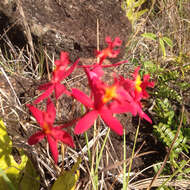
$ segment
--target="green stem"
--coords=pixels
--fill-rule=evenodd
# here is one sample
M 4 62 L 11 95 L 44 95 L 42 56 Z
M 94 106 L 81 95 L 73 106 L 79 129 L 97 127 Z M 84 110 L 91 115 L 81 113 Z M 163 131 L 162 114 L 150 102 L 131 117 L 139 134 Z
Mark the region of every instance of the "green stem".
M 124 137 L 124 145 L 123 143 L 124 148 L 123 146 L 124 152 L 124 157 L 123 172 L 123 190 L 126 190 L 127 189 L 126 176 L 126 141 L 125 128 L 124 131 L 124 135 L 123 133 Z
M 106 134 L 105 138 L 102 145 L 99 155 L 97 158 L 98 158 L 96 164 L 95 174 L 99 173 L 98 172 L 98 168 L 102 157 L 103 151 L 107 141 L 109 135 L 110 129 L 109 127 L 108 130 Z
M 96 148 L 97 144 L 95 142 L 97 134 L 96 132 L 97 128 L 97 121 L 95 121 L 94 124 L 94 130 L 93 134 L 94 144 L 92 148 L 92 152 L 91 167 L 91 174 L 92 178 L 93 182 L 92 180 L 93 189 L 96 190 L 98 189 L 98 185 L 97 176 L 95 175 L 94 168 L 94 164 L 96 152 L 97 149 Z
M 89 162 L 91 162 L 91 153 L 89 147 L 89 142 L 87 132 L 84 133 L 84 134 L 87 147 L 88 154 Z
M 132 156 L 131 157 L 129 166 L 127 179 L 126 186 L 128 186 L 130 176 L 130 172 L 132 167 L 133 159 L 134 157 L 136 144 L 139 131 L 140 123 L 140 119 L 139 117 L 139 121 L 135 136 L 134 145 L 133 144 Z

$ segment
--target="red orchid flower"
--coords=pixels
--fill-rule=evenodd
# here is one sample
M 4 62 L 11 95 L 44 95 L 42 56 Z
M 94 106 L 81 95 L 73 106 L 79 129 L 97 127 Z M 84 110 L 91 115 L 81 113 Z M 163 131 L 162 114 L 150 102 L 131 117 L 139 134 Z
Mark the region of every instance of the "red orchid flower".
M 104 59 L 108 58 L 106 57 L 112 58 L 116 58 L 118 55 L 120 51 L 119 49 L 115 50 L 113 49 L 116 47 L 120 47 L 122 43 L 122 42 L 119 37 L 116 37 L 112 43 L 112 41 L 110 37 L 108 35 L 105 40 L 108 45 L 108 47 L 107 48 L 102 50 L 103 51 L 97 51 L 96 54 L 97 57 L 100 58 L 99 64 L 101 65 L 103 63 Z
M 55 96 L 57 100 L 63 93 L 70 95 L 70 93 L 62 83 L 61 85 L 61 81 L 71 74 L 77 65 L 79 61 L 79 59 L 68 69 L 66 71 L 66 69 L 70 63 L 69 60 L 68 53 L 64 52 L 61 52 L 60 59 L 61 60 L 56 60 L 55 63 L 56 67 L 52 74 L 52 78 L 50 82 L 47 83 L 40 86 L 39 89 L 40 90 L 45 90 L 34 102 L 34 104 L 36 104 L 43 100 L 51 95 L 54 90 L 55 92 Z
M 54 160 L 56 164 L 58 160 L 58 152 L 57 143 L 60 141 L 69 146 L 74 147 L 74 144 L 71 136 L 66 132 L 61 129 L 64 128 L 68 126 L 69 125 L 57 126 L 53 126 L 53 123 L 55 119 L 56 115 L 56 111 L 54 105 L 48 97 L 47 102 L 47 107 L 46 112 L 40 110 L 33 106 L 28 104 L 27 106 L 31 112 L 42 129 L 41 131 L 37 132 L 31 136 L 28 140 L 28 143 L 29 145 L 33 145 L 37 143 L 43 139 L 44 138 L 46 138 L 49 144 L 50 150 Z
M 80 134 L 84 132 L 89 129 L 96 119 L 97 119 L 99 115 L 109 127 L 115 132 L 120 135 L 124 134 L 123 133 L 123 128 L 120 122 L 114 117 L 113 118 L 114 111 L 115 113 L 119 112 L 123 112 L 124 108 L 127 109 L 135 114 L 135 110 L 133 109 L 133 105 L 128 102 L 124 101 L 123 97 L 133 100 L 129 95 L 124 88 L 117 83 L 117 80 L 113 85 L 109 86 L 105 84 L 100 80 L 98 75 L 87 69 L 86 68 L 87 77 L 88 75 L 89 85 L 90 87 L 92 92 L 91 94 L 91 98 L 79 90 L 77 89 L 72 89 L 72 94 L 74 98 L 75 98 L 83 104 L 84 104 L 89 111 L 77 122 L 75 129 L 75 134 Z M 118 104 L 114 104 L 114 101 L 120 102 Z M 125 106 L 120 106 L 123 105 Z
M 96 57 L 100 59 L 98 62 L 92 65 L 84 65 L 80 67 L 87 68 L 93 68 L 97 66 L 101 66 L 101 68 L 111 67 L 120 65 L 121 64 L 129 62 L 127 60 L 121 61 L 117 63 L 108 65 L 102 65 L 104 60 L 108 57 L 109 58 L 116 58 L 118 55 L 120 51 L 119 49 L 113 49 L 116 47 L 120 47 L 122 43 L 122 42 L 119 37 L 117 37 L 112 41 L 110 37 L 108 35 L 105 40 L 108 45 L 108 47 L 100 51 L 96 51 Z
M 135 89 L 132 91 L 130 91 L 130 92 L 135 99 L 138 100 L 145 99 L 149 97 L 149 95 L 146 90 L 147 87 L 153 88 L 154 86 L 154 82 L 150 82 L 149 79 L 150 81 L 150 76 L 147 74 L 143 76 L 143 80 L 141 80 L 141 78 L 139 74 L 140 66 L 136 68 L 133 74 L 133 79 L 132 81 L 128 79 L 126 80 L 125 81 L 125 85 L 124 83 L 125 89 L 126 87 L 129 91 L 129 86 L 127 85 L 130 85 L 130 90 L 131 89 Z M 132 85 L 134 87 L 132 88 L 131 87 Z
M 133 74 L 135 86 L 135 96 L 137 99 L 141 99 L 141 98 L 145 99 L 149 97 L 149 95 L 146 90 L 147 87 L 153 88 L 155 84 L 153 83 L 155 82 L 149 82 L 150 78 L 151 77 L 147 74 L 143 76 L 143 81 L 141 81 L 141 78 L 139 74 L 140 67 L 141 66 L 137 67 Z
M 142 99 L 148 98 L 149 96 L 149 95 L 146 90 L 147 87 L 149 87 L 153 88 L 154 86 L 154 82 L 151 82 L 149 81 L 150 77 L 149 75 L 144 75 L 143 78 L 143 82 L 139 74 L 140 67 L 137 67 L 134 72 L 133 77 L 134 78 L 133 80 L 127 79 L 122 78 L 124 77 L 120 77 L 120 83 L 130 95 L 133 99 L 133 104 L 136 109 L 136 110 L 140 117 L 145 119 L 149 122 L 152 123 L 151 119 L 142 111 L 142 105 L 140 101 Z M 137 114 L 133 114 L 134 116 Z

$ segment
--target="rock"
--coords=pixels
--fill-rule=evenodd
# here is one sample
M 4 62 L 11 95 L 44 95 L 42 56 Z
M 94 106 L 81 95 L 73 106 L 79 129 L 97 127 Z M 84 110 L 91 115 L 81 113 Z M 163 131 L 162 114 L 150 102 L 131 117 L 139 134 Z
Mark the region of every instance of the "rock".
M 29 30 L 33 36 L 35 36 L 45 44 L 48 49 L 59 52 L 63 50 L 69 52 L 72 56 L 72 58 L 83 57 L 92 57 L 97 45 L 97 19 L 99 22 L 99 27 L 100 49 L 106 47 L 105 42 L 105 37 L 109 35 L 113 38 L 119 36 L 126 44 L 131 30 L 131 26 L 129 22 L 121 8 L 121 1 L 117 0 L 68 0 L 19 0 L 17 1 L 13 0 L 9 1 L 5 0 L 1 0 L 0 5 L 0 10 L 9 18 L 12 23 L 17 21 L 18 25 L 22 27 L 22 31 L 24 30 L 30 45 L 30 42 Z M 124 44 L 122 50 L 124 54 Z

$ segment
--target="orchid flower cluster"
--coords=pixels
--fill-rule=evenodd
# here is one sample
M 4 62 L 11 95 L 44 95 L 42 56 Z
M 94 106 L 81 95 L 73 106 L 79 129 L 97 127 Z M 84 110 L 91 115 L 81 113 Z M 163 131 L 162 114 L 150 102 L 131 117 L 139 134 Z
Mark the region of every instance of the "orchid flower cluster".
M 68 53 L 62 51 L 61 54 L 60 59 L 55 61 L 55 69 L 52 73 L 51 81 L 38 87 L 40 91 L 45 91 L 34 101 L 34 105 L 40 103 L 42 100 L 47 99 L 47 106 L 46 111 L 42 111 L 32 105 L 28 104 L 27 106 L 42 129 L 30 137 L 28 143 L 31 145 L 35 144 L 44 138 L 46 138 L 49 144 L 50 150 L 56 164 L 58 161 L 58 150 L 57 145 L 59 141 L 69 146 L 74 148 L 74 143 L 71 136 L 63 129 L 73 124 L 67 125 L 55 126 L 53 125 L 56 115 L 56 110 L 54 105 L 50 98 L 53 92 L 57 101 L 62 94 L 65 94 L 74 98 L 84 105 L 86 109 L 86 113 L 80 118 L 75 121 L 75 125 L 74 134 L 82 134 L 90 128 L 98 117 L 101 117 L 107 126 L 112 130 L 119 135 L 123 135 L 123 128 L 119 120 L 113 115 L 129 112 L 134 116 L 138 115 L 149 122 L 152 123 L 151 119 L 143 112 L 142 107 L 141 100 L 149 97 L 146 88 L 149 87 L 154 88 L 154 82 L 150 82 L 150 75 L 144 75 L 142 80 L 139 74 L 140 67 L 136 68 L 133 75 L 133 79 L 125 78 L 114 73 L 113 77 L 114 81 L 112 85 L 109 85 L 103 81 L 104 72 L 102 68 L 110 67 L 114 67 L 128 61 L 122 61 L 115 64 L 104 65 L 103 63 L 106 58 L 116 58 L 120 52 L 119 47 L 121 46 L 122 42 L 118 36 L 112 41 L 110 37 L 106 37 L 107 48 L 100 51 L 96 51 L 97 63 L 90 65 L 78 66 L 79 58 L 74 64 L 70 64 Z M 69 91 L 61 82 L 70 75 L 77 67 L 82 67 L 87 77 L 90 90 L 91 91 L 90 96 L 87 95 L 79 89 L 73 88 Z

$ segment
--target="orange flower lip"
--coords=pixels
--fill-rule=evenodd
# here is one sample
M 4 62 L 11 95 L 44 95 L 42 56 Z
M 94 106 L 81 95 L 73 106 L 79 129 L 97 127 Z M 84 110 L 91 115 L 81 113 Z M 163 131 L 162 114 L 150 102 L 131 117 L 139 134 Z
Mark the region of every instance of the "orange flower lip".
M 45 122 L 43 126 L 43 131 L 44 129 L 45 134 L 50 134 L 51 132 L 51 130 L 48 124 Z
M 135 90 L 136 88 L 137 92 L 141 92 L 142 90 L 141 85 L 142 81 L 141 80 L 140 75 L 137 75 L 135 82 Z
M 110 86 L 112 87 L 108 87 L 105 89 L 105 93 L 102 99 L 103 104 L 104 103 L 107 103 L 108 102 L 114 98 L 118 97 L 117 96 L 116 90 L 116 86 Z

